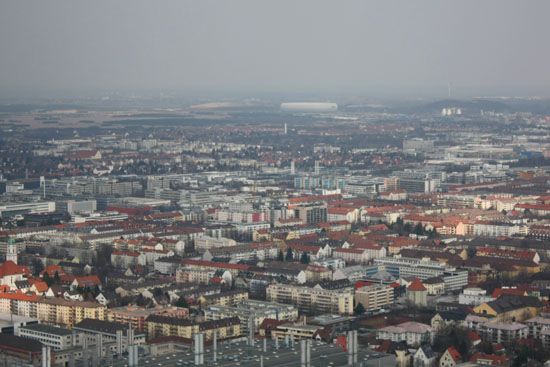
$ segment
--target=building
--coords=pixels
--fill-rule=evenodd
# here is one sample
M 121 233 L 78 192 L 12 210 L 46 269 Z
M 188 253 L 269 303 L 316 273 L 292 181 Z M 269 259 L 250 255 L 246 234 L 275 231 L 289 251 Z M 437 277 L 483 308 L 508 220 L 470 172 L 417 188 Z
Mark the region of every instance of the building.
M 517 342 L 517 340 L 525 338 L 529 335 L 529 327 L 524 324 L 516 322 L 491 322 L 493 321 L 482 324 L 479 328 L 479 330 L 484 339 L 494 343 L 503 343 L 509 345 L 511 345 Z
M 545 315 L 543 316 L 539 316 L 529 319 L 524 322 L 529 328 L 529 336 L 536 339 L 540 339 L 545 349 L 550 349 L 550 319 Z
M 23 366 L 29 366 L 38 367 L 42 366 L 43 346 L 39 341 L 9 334 L 0 334 L 0 367 Z
M 227 247 L 236 246 L 237 244 L 235 240 L 227 238 L 222 237 L 218 238 L 204 235 L 199 237 L 195 239 L 195 249 L 198 251 L 204 251 L 208 249 L 214 248 Z
M 508 366 L 510 361 L 508 356 L 504 355 L 490 354 L 486 354 L 478 352 L 473 355 L 470 359 L 470 362 L 474 363 L 477 365 L 500 366 Z
M 0 265 L 0 285 L 4 285 L 10 288 L 16 289 L 16 282 L 21 281 L 31 274 L 29 269 L 24 266 L 17 265 L 17 263 L 11 260 L 9 260 Z
M 290 112 L 311 113 L 320 113 L 333 112 L 337 111 L 338 107 L 337 103 L 321 102 L 285 102 L 280 104 L 280 110 Z
M 434 367 L 435 365 L 437 356 L 435 352 L 434 352 L 429 344 L 424 344 L 414 353 L 413 358 L 413 367 Z
M 298 218 L 307 224 L 312 224 L 323 223 L 328 221 L 327 207 L 327 203 L 312 203 L 310 204 L 304 204 L 294 207 L 294 217 Z
M 131 325 L 132 328 L 140 332 L 145 330 L 145 320 L 147 317 L 155 312 L 155 310 L 147 309 L 141 307 L 133 306 L 126 306 L 124 307 L 118 307 L 109 309 L 107 318 L 109 322 L 110 321 L 126 325 Z
M 36 303 L 36 317 L 42 322 L 46 323 L 63 325 L 69 328 L 85 319 L 101 320 L 105 320 L 106 316 L 106 307 L 97 303 L 92 302 L 70 301 L 59 298 L 44 298 Z
M 403 278 L 416 277 L 421 280 L 441 276 L 445 284 L 445 292 L 460 290 L 468 285 L 468 271 L 464 269 L 457 269 L 438 262 L 432 261 L 427 258 L 418 259 L 416 258 L 404 257 L 398 256 L 374 259 L 374 266 L 367 267 L 367 277 L 370 277 L 380 271 L 385 270 L 393 276 L 397 278 Z
M 394 290 L 391 286 L 385 285 L 374 284 L 372 285 L 366 286 L 359 288 L 355 291 L 355 303 L 356 305 L 360 304 L 364 307 L 366 311 L 374 311 L 382 309 L 387 307 L 394 303 Z
M 205 320 L 216 320 L 233 317 L 238 317 L 241 323 L 241 330 L 243 334 L 247 335 L 249 331 L 249 327 L 252 318 L 256 331 L 265 318 L 269 319 L 290 321 L 294 321 L 298 319 L 298 309 L 293 306 L 284 304 L 251 300 L 248 300 L 243 302 L 239 303 L 234 306 L 209 306 L 204 312 Z
M 28 202 L 26 203 L 16 203 L 0 205 L 0 218 L 4 219 L 18 215 L 29 213 L 51 213 L 55 212 L 56 208 L 55 202 Z
M 407 299 L 415 305 L 417 306 L 426 307 L 427 305 L 427 299 L 428 291 L 422 282 L 416 277 L 410 284 L 407 288 Z
M 82 333 L 85 338 L 89 341 L 89 344 L 95 343 L 99 336 L 104 344 L 113 343 L 121 344 L 121 353 L 127 350 L 128 345 L 141 345 L 145 344 L 146 338 L 146 333 L 132 330 L 128 324 L 127 325 L 115 322 L 90 319 L 85 319 L 74 325 L 73 330 L 75 332 Z
M 462 357 L 459 352 L 452 346 L 446 349 L 446 350 L 441 357 L 439 363 L 439 367 L 454 367 L 459 363 L 462 361 Z
M 538 298 L 529 296 L 522 296 L 504 295 L 495 300 L 484 303 L 474 307 L 474 313 L 484 316 L 491 316 L 498 321 L 508 321 L 512 320 L 517 321 L 522 321 L 537 316 L 543 305 Z
M 266 297 L 268 301 L 290 304 L 296 305 L 301 312 L 310 313 L 335 313 L 343 315 L 349 315 L 353 314 L 354 306 L 354 296 L 352 291 L 348 289 L 326 290 L 315 287 L 311 287 L 282 284 L 271 284 L 266 289 Z
M 443 278 L 444 277 L 439 276 L 438 277 L 434 277 L 423 280 L 423 284 L 426 288 L 428 293 L 428 295 L 433 296 L 442 295 L 445 291 L 445 282 Z
M 329 339 L 330 340 L 339 335 L 344 335 L 349 331 L 354 329 L 356 317 L 352 316 L 343 316 L 331 314 L 323 314 L 313 317 L 308 320 L 309 324 L 319 326 L 324 330 L 330 332 Z
M 192 268 L 181 268 L 176 271 L 176 283 L 188 283 L 209 284 L 211 279 L 215 276 L 216 271 L 212 270 Z
M 271 332 L 272 338 L 280 340 L 285 340 L 287 336 L 294 341 L 298 341 L 302 339 L 312 339 L 321 327 L 314 325 L 310 325 L 302 323 L 285 323 L 275 327 Z
M 459 304 L 476 306 L 493 300 L 492 296 L 487 295 L 487 291 L 476 287 L 470 288 L 465 288 L 462 293 L 459 294 Z
M 214 333 L 216 333 L 218 339 L 222 339 L 235 338 L 241 336 L 241 323 L 238 317 L 233 317 L 207 321 L 198 322 L 188 319 L 157 315 L 150 315 L 146 320 L 147 334 L 149 338 L 154 338 L 164 336 L 175 336 L 190 339 L 197 333 L 204 333 L 205 340 L 209 341 L 213 339 Z
M 67 349 L 80 344 L 80 335 L 67 329 L 43 324 L 33 324 L 31 325 L 21 326 L 16 331 L 15 335 L 39 341 L 43 345 L 48 346 L 57 351 Z
M 61 298 L 50 298 L 40 297 L 31 294 L 15 293 L 0 293 L 0 312 L 26 317 L 35 318 L 44 323 L 62 325 L 70 328 L 70 327 L 86 318 L 101 320 L 106 319 L 106 307 L 98 303 L 90 302 L 72 301 Z
M 433 333 L 431 327 L 428 325 L 412 321 L 403 323 L 393 326 L 389 326 L 382 328 L 377 331 L 377 339 L 386 340 L 397 342 L 405 341 L 409 346 L 419 346 L 423 343 L 431 343 L 433 338 Z

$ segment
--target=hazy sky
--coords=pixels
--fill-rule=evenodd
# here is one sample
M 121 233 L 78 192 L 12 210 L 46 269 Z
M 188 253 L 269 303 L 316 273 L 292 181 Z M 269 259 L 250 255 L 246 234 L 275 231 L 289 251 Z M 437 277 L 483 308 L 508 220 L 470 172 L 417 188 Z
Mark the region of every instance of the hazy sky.
M 522 93 L 544 93 L 550 85 L 550 1 L 504 0 L 462 0 L 458 1 L 386 0 L 369 1 L 233 0 L 149 0 L 84 0 L 46 1 L 0 0 L 0 91 L 5 94 L 14 91 L 172 89 L 191 93 L 195 90 L 230 91 L 272 91 L 384 92 L 445 91 L 450 80 L 457 94 L 485 92 Z

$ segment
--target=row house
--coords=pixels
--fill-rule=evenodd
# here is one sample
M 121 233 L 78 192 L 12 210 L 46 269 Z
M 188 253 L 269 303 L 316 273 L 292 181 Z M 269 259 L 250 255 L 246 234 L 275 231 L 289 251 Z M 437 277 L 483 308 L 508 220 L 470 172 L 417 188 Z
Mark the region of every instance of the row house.
M 111 262 L 115 267 L 122 268 L 126 268 L 133 267 L 137 265 L 145 266 L 147 263 L 147 259 L 145 254 L 140 252 L 132 251 L 124 251 L 116 250 L 111 253 Z
M 336 313 L 344 315 L 349 315 L 353 314 L 354 306 L 354 295 L 352 290 L 344 289 L 330 290 L 285 284 L 270 284 L 266 290 L 266 297 L 268 301 L 296 305 L 300 311 L 308 313 L 316 312 L 329 313 Z
M 72 301 L 61 298 L 43 298 L 33 295 L 27 295 L 19 293 L 4 293 L 0 295 L 0 311 L 3 312 L 20 316 L 35 318 L 44 323 L 61 325 L 69 327 L 86 318 L 104 320 L 106 316 L 106 307 L 97 303 L 91 302 Z
M 146 329 L 148 333 L 148 338 L 153 339 L 159 337 L 165 337 L 174 336 L 188 339 L 192 339 L 195 334 L 200 333 L 204 333 L 206 341 L 212 341 L 215 333 L 220 340 L 238 337 L 241 335 L 241 324 L 238 317 L 232 317 L 199 322 L 190 319 L 156 315 L 149 315 L 146 320 Z
M 528 337 L 529 333 L 529 327 L 524 324 L 516 322 L 488 322 L 483 324 L 478 328 L 485 340 L 495 343 L 501 343 L 509 345 L 514 344 L 518 340 Z

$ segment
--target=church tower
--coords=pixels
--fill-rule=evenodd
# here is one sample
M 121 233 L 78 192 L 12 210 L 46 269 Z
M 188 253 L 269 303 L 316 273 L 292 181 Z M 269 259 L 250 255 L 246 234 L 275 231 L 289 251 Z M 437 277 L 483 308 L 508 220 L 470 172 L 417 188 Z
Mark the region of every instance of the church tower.
M 11 261 L 17 264 L 17 246 L 14 239 L 9 237 L 7 247 L 6 261 Z

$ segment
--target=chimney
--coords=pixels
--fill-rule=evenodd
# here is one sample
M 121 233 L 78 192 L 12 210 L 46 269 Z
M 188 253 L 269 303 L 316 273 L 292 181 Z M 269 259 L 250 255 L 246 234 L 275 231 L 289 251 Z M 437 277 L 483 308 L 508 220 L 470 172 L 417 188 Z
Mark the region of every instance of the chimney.
M 213 361 L 216 362 L 217 360 L 217 331 L 214 331 L 213 338 Z
M 51 367 L 51 348 L 46 346 L 43 346 L 42 349 L 42 367 Z
M 203 365 L 204 363 L 204 334 L 202 333 L 198 333 L 194 335 L 194 349 L 195 365 Z
M 347 335 L 348 357 L 348 366 L 356 366 L 358 362 L 357 338 L 357 331 L 355 330 L 353 331 L 348 331 Z
M 103 356 L 103 339 L 102 334 L 98 334 L 97 336 L 97 340 L 98 354 L 100 358 Z
M 129 327 L 127 333 L 127 346 L 128 348 L 133 345 L 134 345 L 135 333 L 133 328 L 131 322 L 129 322 Z
M 301 341 L 300 339 L 301 355 L 301 367 L 311 367 L 311 340 L 307 339 L 302 339 Z
M 254 346 L 255 326 L 255 315 L 253 314 L 252 313 L 249 317 L 248 324 L 249 332 L 249 336 L 248 345 L 250 346 Z
M 122 338 L 123 330 L 116 330 L 116 350 L 118 355 L 120 356 L 122 353 Z
M 306 367 L 306 346 L 305 341 L 304 339 L 300 341 L 301 353 L 301 362 L 300 366 L 302 367 Z

